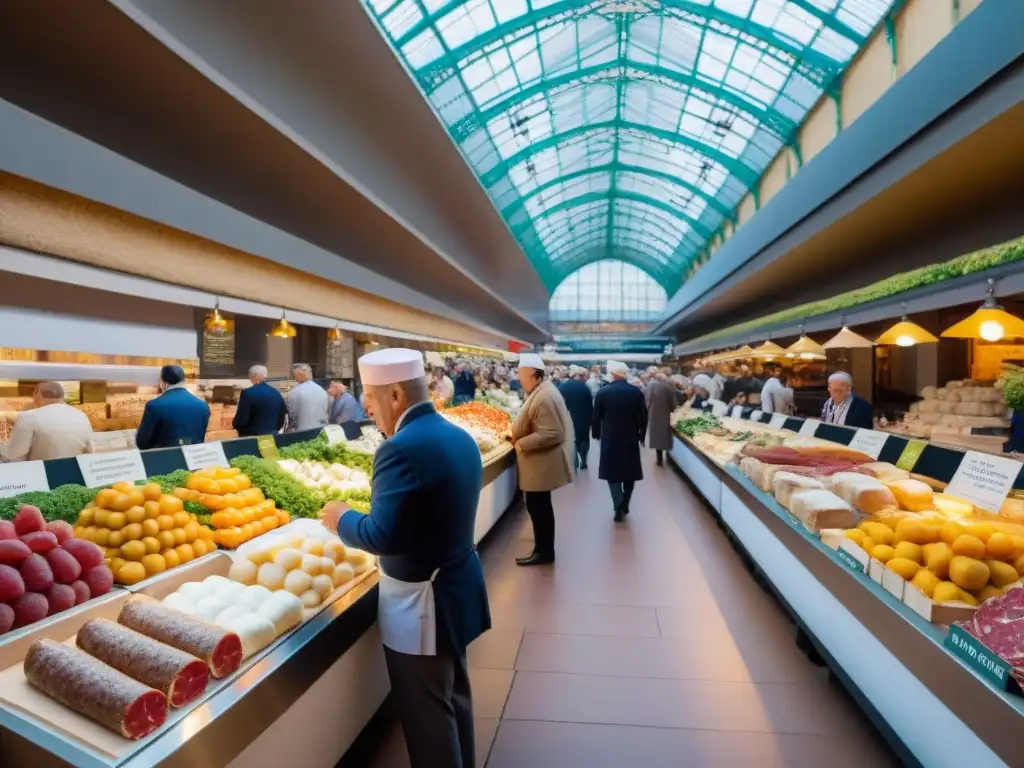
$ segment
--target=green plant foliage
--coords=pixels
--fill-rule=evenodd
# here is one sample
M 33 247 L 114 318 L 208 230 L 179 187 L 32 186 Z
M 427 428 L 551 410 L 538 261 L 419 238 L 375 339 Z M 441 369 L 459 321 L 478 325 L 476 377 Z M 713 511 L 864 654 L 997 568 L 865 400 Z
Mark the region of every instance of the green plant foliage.
M 1024 369 L 1014 365 L 1006 365 L 1001 380 L 1001 387 L 1003 398 L 1007 408 L 1024 413 Z
M 978 273 L 996 267 L 1024 260 L 1024 237 L 1015 240 L 958 257 L 946 262 L 928 266 L 895 275 L 867 286 L 840 294 L 832 298 L 808 303 L 723 329 L 699 338 L 697 341 L 708 341 L 784 322 L 808 318 L 848 309 L 873 301 L 892 297 L 911 290 Z
M 47 522 L 62 520 L 72 524 L 76 522 L 81 511 L 93 501 L 98 489 L 91 489 L 78 485 L 62 485 L 50 491 L 40 491 L 28 492 L 12 497 L 0 500 L 0 519 L 13 520 L 21 505 L 31 505 L 39 508 Z
M 308 441 L 295 443 L 280 449 L 280 458 L 291 459 L 298 461 L 306 460 L 310 461 L 342 464 L 351 468 L 361 470 L 371 477 L 373 468 L 373 456 L 369 454 L 349 448 L 343 443 L 329 445 L 325 437 L 322 433 L 313 439 Z

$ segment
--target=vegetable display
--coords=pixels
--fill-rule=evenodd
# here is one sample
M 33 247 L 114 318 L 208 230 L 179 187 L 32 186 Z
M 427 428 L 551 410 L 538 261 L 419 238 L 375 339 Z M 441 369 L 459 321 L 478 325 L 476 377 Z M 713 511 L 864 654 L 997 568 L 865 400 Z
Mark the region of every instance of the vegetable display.
M 709 430 L 709 429 L 721 427 L 721 423 L 718 418 L 711 414 L 703 414 L 688 418 L 680 419 L 676 424 L 676 430 L 681 433 L 689 437 L 693 437 L 698 434 Z
M 298 462 L 305 461 L 332 464 L 339 464 L 359 470 L 368 476 L 372 476 L 373 466 L 373 457 L 372 453 L 352 448 L 349 443 L 328 444 L 326 437 L 322 433 L 312 440 L 294 443 L 279 450 L 282 459 L 290 459 Z
M 502 445 L 501 434 L 511 427 L 511 420 L 508 413 L 480 400 L 476 400 L 443 410 L 441 415 L 473 436 L 481 453 L 486 453 Z
M 280 509 L 287 510 L 293 518 L 316 518 L 326 502 L 323 494 L 312 491 L 292 475 L 283 469 L 275 462 L 252 456 L 240 456 L 231 460 L 231 464 L 245 473 L 256 487 L 260 488 L 267 498 L 273 500 Z
M 0 499 L 0 519 L 13 520 L 19 509 L 24 506 L 31 506 L 39 509 L 46 521 L 62 520 L 73 524 L 77 519 L 82 509 L 90 504 L 96 491 L 79 485 L 70 484 L 56 487 L 50 491 L 41 491 L 29 492 L 5 499 Z
M 314 492 L 323 494 L 325 503 L 331 500 L 340 500 L 365 513 L 369 511 L 371 493 L 369 476 L 365 472 L 338 463 L 316 462 L 308 460 L 280 459 L 278 463 L 279 467 L 297 478 L 307 488 Z
M 63 521 L 44 522 L 41 511 L 25 504 L 19 511 L 14 521 L 0 521 L 0 635 L 36 622 L 106 593 L 112 586 L 113 578 L 110 570 L 104 562 L 104 552 L 99 546 L 74 536 L 71 526 Z

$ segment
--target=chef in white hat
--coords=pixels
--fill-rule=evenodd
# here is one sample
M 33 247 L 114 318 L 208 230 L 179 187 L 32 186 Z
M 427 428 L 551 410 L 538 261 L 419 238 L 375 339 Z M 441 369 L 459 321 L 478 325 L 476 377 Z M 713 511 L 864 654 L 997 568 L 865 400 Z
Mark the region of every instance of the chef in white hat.
M 465 648 L 491 625 L 483 571 L 475 549 L 473 534 L 482 480 L 482 465 L 478 446 L 469 433 L 437 414 L 430 399 L 421 352 L 405 349 L 382 349 L 359 358 L 359 370 L 370 414 L 387 439 L 374 454 L 371 512 L 366 516 L 337 501 L 327 505 L 321 514 L 324 525 L 348 545 L 380 556 L 378 623 L 394 695 L 412 766 L 475 766 L 474 722 Z
M 572 421 L 564 400 L 553 382 L 547 380 L 545 365 L 541 357 L 534 353 L 522 353 L 519 362 L 518 379 L 527 396 L 522 408 L 506 437 L 516 448 L 519 485 L 524 494 L 534 533 L 534 549 L 531 554 L 516 559 L 517 564 L 524 566 L 544 565 L 554 562 L 555 523 L 551 492 L 572 482 L 574 478 L 575 452 Z
M 635 482 L 643 479 L 640 452 L 645 436 L 647 423 L 647 410 L 644 395 L 641 390 L 628 382 L 629 367 L 621 361 L 609 360 L 606 367 L 613 382 L 600 390 L 595 398 L 592 422 L 592 437 L 601 441 L 599 478 L 608 482 L 612 498 L 615 522 L 623 522 L 629 513 Z

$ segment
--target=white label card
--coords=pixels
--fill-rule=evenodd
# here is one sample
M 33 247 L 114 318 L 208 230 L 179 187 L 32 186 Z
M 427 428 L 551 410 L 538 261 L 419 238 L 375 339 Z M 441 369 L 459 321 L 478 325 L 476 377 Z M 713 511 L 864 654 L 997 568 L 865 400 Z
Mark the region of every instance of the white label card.
M 997 514 L 1013 486 L 1022 466 L 1021 462 L 1013 459 L 972 451 L 967 451 L 954 476 L 946 488 L 948 494 L 968 499 L 978 507 Z
M 760 410 L 754 410 L 750 416 L 750 420 L 755 421 L 761 421 L 762 411 Z
M 799 430 L 799 435 L 813 437 L 815 434 L 818 426 L 821 422 L 817 419 L 805 419 Z
M 24 493 L 34 491 L 50 491 L 43 461 L 25 461 L 27 462 L 0 463 L 0 498 L 9 498 Z
M 186 461 L 187 467 L 190 471 L 194 471 L 210 467 L 226 467 L 230 466 L 226 457 L 222 443 L 218 441 L 192 445 L 183 445 L 181 448 Z
M 723 417 L 727 415 L 728 409 L 727 404 L 713 399 L 712 404 L 712 413 L 717 417 Z
M 889 435 L 887 433 L 875 430 L 863 428 L 858 428 L 851 442 L 848 447 L 866 454 L 870 456 L 874 459 L 878 459 Z
M 101 487 L 122 481 L 132 482 L 146 479 L 147 475 L 143 462 L 141 454 L 138 450 L 123 451 L 109 453 L 82 455 L 77 457 L 78 464 L 83 475 L 86 487 L 93 488 Z
M 742 417 L 742 411 L 743 407 L 738 405 L 733 407 L 732 412 L 732 417 L 737 419 Z
M 773 428 L 780 429 L 784 428 L 785 423 L 788 418 L 786 414 L 778 413 L 773 413 L 769 422 L 769 426 Z
M 329 424 L 324 426 L 323 431 L 327 439 L 328 445 L 335 445 L 342 442 L 348 441 L 342 427 L 335 424 Z

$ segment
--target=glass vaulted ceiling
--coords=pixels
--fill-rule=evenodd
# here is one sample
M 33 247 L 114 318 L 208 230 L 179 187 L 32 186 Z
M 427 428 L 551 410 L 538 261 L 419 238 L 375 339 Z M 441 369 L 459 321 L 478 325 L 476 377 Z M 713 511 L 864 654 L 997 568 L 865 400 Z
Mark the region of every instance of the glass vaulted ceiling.
M 892 0 L 362 0 L 437 112 L 550 290 L 581 266 L 606 258 L 621 259 L 645 270 L 671 293 L 678 288 L 696 258 L 784 145 L 792 143 L 798 123 L 840 74 L 892 6 Z

